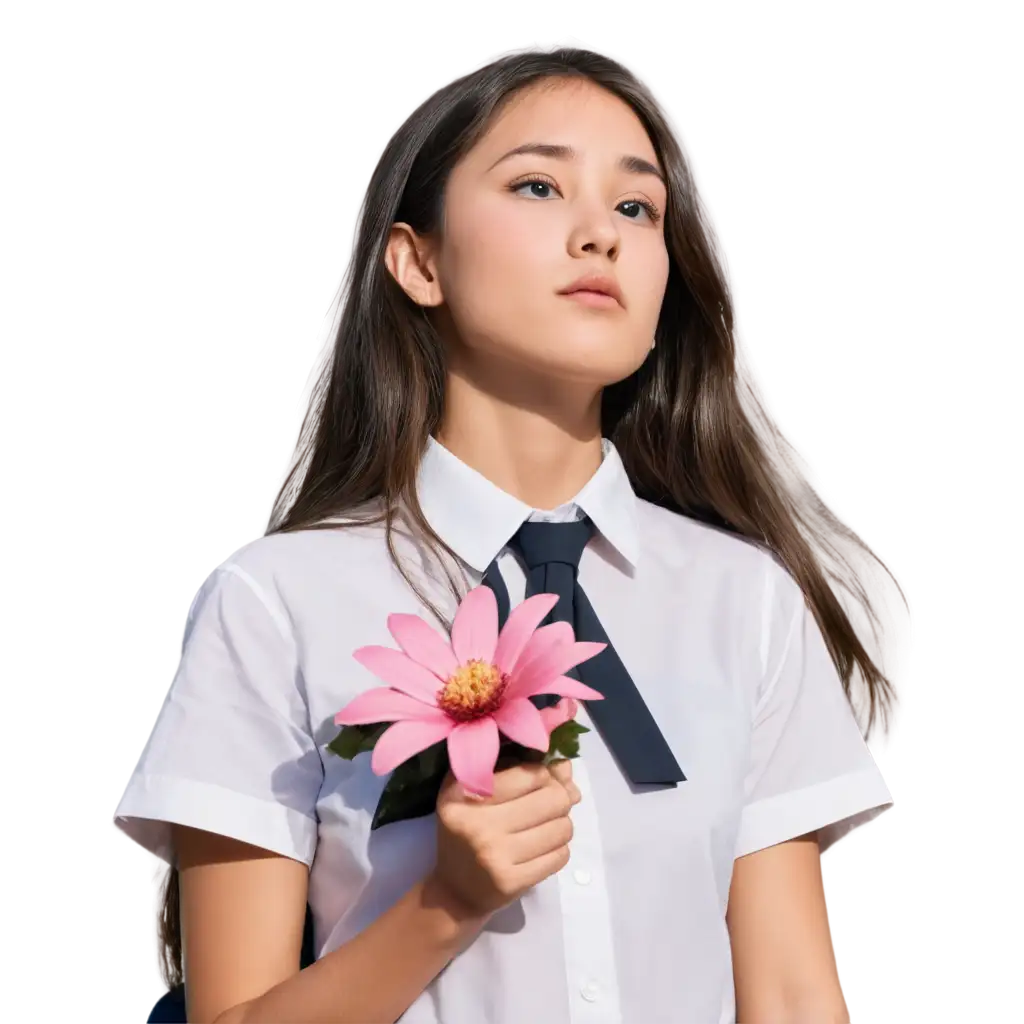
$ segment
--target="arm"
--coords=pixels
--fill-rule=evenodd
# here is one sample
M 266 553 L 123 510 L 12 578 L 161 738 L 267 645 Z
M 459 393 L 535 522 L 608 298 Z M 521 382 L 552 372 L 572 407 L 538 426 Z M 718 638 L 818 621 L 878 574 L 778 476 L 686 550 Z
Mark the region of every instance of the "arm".
M 261 559 L 228 560 L 211 573 L 193 600 L 183 640 L 181 661 L 161 712 L 114 820 L 150 851 L 165 856 L 173 850 L 178 867 L 188 1020 L 240 1024 L 249 1021 L 394 1021 L 471 938 L 478 923 L 441 897 L 434 881 L 415 886 L 352 941 L 300 972 L 300 956 L 309 871 L 317 845 L 317 804 L 324 781 L 324 764 L 300 681 L 299 645 L 290 628 L 292 617 Z
M 482 801 L 468 798 L 449 774 L 437 800 L 437 861 L 431 873 L 354 938 L 300 972 L 298 967 L 306 902 L 307 869 L 303 863 L 196 829 L 175 827 L 175 842 L 180 874 L 181 940 L 189 1024 L 394 1024 L 445 967 L 476 936 L 493 913 L 566 865 L 572 829 L 569 811 L 581 798 L 568 761 L 554 766 L 519 765 L 496 775 L 494 796 Z
M 815 832 L 736 858 L 731 883 L 727 919 L 732 947 L 737 1019 L 745 1024 L 848 1024 L 850 1019 L 839 981 L 829 929 L 820 866 L 820 853 Z
M 821 877 L 820 852 L 839 837 L 892 805 L 892 798 L 873 759 L 822 632 L 805 597 L 795 580 L 769 559 L 762 600 L 762 663 L 753 706 L 751 741 L 726 919 L 731 939 L 738 1017 L 745 1024 L 845 1024 L 850 1020 L 836 969 Z
M 396 1021 L 442 969 L 476 935 L 486 919 L 469 915 L 429 877 L 418 883 L 355 938 L 300 972 L 299 963 L 309 870 L 304 863 L 220 835 L 174 825 L 181 889 L 181 914 L 188 1020 L 218 1024 L 288 1024 L 340 1024 Z

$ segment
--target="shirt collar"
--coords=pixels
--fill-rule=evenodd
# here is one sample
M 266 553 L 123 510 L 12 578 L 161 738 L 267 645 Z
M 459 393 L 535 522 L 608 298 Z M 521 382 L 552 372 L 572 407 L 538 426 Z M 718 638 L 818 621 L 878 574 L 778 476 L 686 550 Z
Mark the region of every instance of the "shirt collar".
M 421 508 L 434 531 L 473 569 L 483 573 L 517 530 L 536 510 L 500 488 L 461 460 L 431 436 L 419 468 L 417 487 Z M 617 451 L 609 439 L 602 439 L 603 459 L 597 471 L 572 501 L 593 521 L 596 529 L 634 567 L 639 556 L 639 540 L 636 519 L 636 497 Z

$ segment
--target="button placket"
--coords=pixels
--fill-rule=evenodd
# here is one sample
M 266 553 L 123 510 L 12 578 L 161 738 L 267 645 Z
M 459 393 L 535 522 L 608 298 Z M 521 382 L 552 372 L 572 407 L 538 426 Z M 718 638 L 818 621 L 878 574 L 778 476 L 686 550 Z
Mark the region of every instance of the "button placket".
M 582 800 L 571 810 L 574 827 L 570 863 L 557 875 L 562 913 L 566 974 L 569 996 L 569 1024 L 623 1024 L 619 998 L 610 903 L 604 884 L 603 855 L 598 818 L 584 754 L 573 761 L 573 777 L 581 792 Z M 584 725 L 591 725 L 585 709 L 581 705 L 576 718 Z

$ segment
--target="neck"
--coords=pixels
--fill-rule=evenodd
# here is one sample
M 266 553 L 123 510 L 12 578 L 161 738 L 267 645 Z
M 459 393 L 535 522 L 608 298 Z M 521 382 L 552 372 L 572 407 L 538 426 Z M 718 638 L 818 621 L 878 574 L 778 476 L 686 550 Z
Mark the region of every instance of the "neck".
M 534 508 L 548 510 L 572 499 L 595 473 L 602 460 L 600 417 L 600 395 L 582 395 L 573 410 L 567 401 L 566 387 L 552 388 L 547 397 L 539 387 L 531 394 L 529 406 L 479 390 L 466 378 L 455 372 L 450 373 L 445 398 L 445 416 L 436 439 L 455 455 L 501 489 Z

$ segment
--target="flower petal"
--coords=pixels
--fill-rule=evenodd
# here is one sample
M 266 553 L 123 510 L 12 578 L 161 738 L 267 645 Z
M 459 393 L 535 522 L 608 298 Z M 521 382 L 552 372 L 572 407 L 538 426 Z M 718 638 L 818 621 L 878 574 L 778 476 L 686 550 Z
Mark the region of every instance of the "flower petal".
M 568 721 L 575 718 L 578 708 L 578 702 L 571 697 L 563 697 L 556 705 L 539 709 L 539 713 L 549 734 L 556 728 Z
M 469 591 L 457 609 L 452 626 L 451 636 L 452 648 L 460 664 L 476 659 L 486 662 L 492 662 L 498 636 L 498 613 L 496 597 L 490 587 L 482 584 Z
M 383 732 L 374 745 L 371 756 L 371 768 L 374 774 L 381 775 L 386 774 L 405 761 L 441 740 L 447 738 L 455 727 L 455 722 L 446 716 L 436 721 L 398 721 Z
M 446 715 L 436 705 L 425 703 L 414 697 L 389 687 L 378 687 L 360 693 L 345 705 L 334 717 L 334 725 L 353 725 L 405 720 L 435 720 Z
M 509 673 L 524 650 L 540 623 L 557 603 L 559 595 L 542 593 L 527 598 L 513 609 L 499 635 L 493 658 L 495 664 L 502 672 Z
M 528 641 L 513 668 L 517 668 L 521 672 L 527 669 L 530 662 L 542 654 L 561 644 L 571 644 L 574 640 L 574 635 L 572 627 L 568 622 L 560 621 L 538 628 Z
M 397 643 L 410 658 L 436 675 L 442 680 L 446 680 L 458 669 L 458 661 L 448 641 L 419 616 L 405 613 L 392 613 L 387 620 L 387 626 Z
M 443 685 L 440 679 L 427 669 L 399 651 L 381 646 L 372 645 L 360 648 L 353 652 L 355 659 L 372 673 L 393 687 L 417 699 L 430 704 L 436 704 L 437 696 Z
M 448 749 L 450 766 L 453 774 L 468 792 L 487 797 L 493 795 L 494 767 L 497 761 L 500 742 L 497 726 L 492 716 L 488 715 L 469 722 L 457 724 L 448 737 Z
M 567 670 L 599 653 L 606 647 L 606 643 L 579 641 L 570 644 L 559 644 L 533 658 L 521 669 L 517 668 L 512 671 L 506 699 L 544 691 L 544 685 L 553 681 Z
M 557 676 L 553 678 L 545 676 L 537 676 L 534 682 L 524 685 L 515 681 L 510 684 L 506 692 L 506 700 L 511 700 L 531 697 L 536 694 L 554 694 L 564 697 L 586 700 L 604 699 L 604 695 L 581 682 L 566 676 Z
M 500 731 L 514 742 L 546 752 L 549 745 L 549 730 L 545 726 L 540 710 L 528 699 L 505 701 L 493 716 Z

